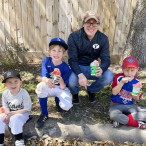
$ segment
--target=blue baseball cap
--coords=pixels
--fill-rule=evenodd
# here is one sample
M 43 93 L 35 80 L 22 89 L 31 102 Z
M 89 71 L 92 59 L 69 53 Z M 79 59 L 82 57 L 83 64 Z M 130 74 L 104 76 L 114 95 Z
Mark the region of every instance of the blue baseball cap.
M 63 47 L 64 47 L 65 50 L 69 49 L 68 48 L 68 46 L 64 40 L 60 38 L 53 38 L 52 40 L 51 38 L 51 42 L 50 40 L 49 46 L 54 45 L 59 45 Z

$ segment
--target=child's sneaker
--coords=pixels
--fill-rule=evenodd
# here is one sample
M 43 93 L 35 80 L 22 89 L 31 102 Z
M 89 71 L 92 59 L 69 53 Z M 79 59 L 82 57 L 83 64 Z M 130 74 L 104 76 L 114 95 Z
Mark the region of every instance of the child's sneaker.
M 42 128 L 43 127 L 45 122 L 48 118 L 48 116 L 44 115 L 41 114 L 35 125 L 36 128 Z
M 26 146 L 24 144 L 24 140 L 22 139 L 20 140 L 16 140 L 15 142 L 15 146 Z
M 138 124 L 138 128 L 142 129 L 146 129 L 146 123 L 139 121 Z
M 116 128 L 119 126 L 119 122 L 115 121 L 113 121 L 113 127 Z

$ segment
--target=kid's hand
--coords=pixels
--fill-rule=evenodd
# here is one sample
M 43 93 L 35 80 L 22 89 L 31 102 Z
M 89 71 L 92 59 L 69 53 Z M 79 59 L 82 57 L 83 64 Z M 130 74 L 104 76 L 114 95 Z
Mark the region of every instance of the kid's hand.
M 10 116 L 6 115 L 5 115 L 3 119 L 1 120 L 6 123 L 9 122 Z
M 11 117 L 13 115 L 17 113 L 17 111 L 12 111 L 8 113 L 7 112 L 7 116 Z
M 142 99 L 143 98 L 142 95 L 142 91 L 140 91 L 137 96 L 132 95 L 132 94 L 131 92 L 132 98 L 136 101 L 138 101 Z
M 3 119 L 3 122 L 7 123 L 8 122 L 9 122 L 10 117 L 16 113 L 16 111 L 10 111 L 12 112 L 7 112 Z
M 50 88 L 54 88 L 55 87 L 54 82 L 54 80 L 53 79 L 49 79 L 48 82 L 49 89 Z
M 60 75 L 56 75 L 57 79 L 57 82 L 61 84 L 61 83 L 65 83 L 64 82 L 61 76 Z
M 139 100 L 143 99 L 143 95 L 141 90 L 138 95 L 139 96 Z
M 122 83 L 126 83 L 131 80 L 131 77 L 123 77 L 121 81 Z

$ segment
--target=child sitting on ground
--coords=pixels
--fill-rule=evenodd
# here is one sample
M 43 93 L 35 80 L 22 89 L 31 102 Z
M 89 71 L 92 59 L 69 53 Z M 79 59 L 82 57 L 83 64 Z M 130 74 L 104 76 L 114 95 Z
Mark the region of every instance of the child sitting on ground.
M 15 138 L 15 146 L 24 146 L 23 133 L 23 127 L 29 118 L 29 115 L 31 110 L 32 102 L 31 104 L 31 99 L 27 91 L 26 90 L 21 88 L 22 81 L 19 73 L 15 71 L 9 71 L 4 74 L 4 80 L 2 81 L 7 89 L 2 93 L 2 99 L 3 113 L 0 114 L 0 146 L 3 146 L 4 144 L 4 139 L 5 127 L 7 123 L 11 130 L 11 132 Z
M 122 69 L 123 73 L 120 73 L 116 74 L 113 80 L 112 86 L 112 90 L 111 101 L 109 112 L 110 116 L 110 119 L 114 121 L 114 127 L 116 127 L 120 124 L 137 127 L 144 129 L 146 128 L 146 109 L 143 108 L 138 106 L 135 101 L 139 101 L 142 95 L 140 90 L 137 92 L 133 90 L 133 87 L 137 85 L 138 86 L 137 90 L 138 89 L 142 88 L 139 86 L 138 85 L 141 85 L 140 81 L 135 77 L 138 70 L 139 69 L 138 60 L 132 56 L 129 56 L 123 60 L 122 67 Z
M 38 120 L 37 119 L 36 127 L 39 128 L 43 127 L 43 126 L 45 122 L 48 118 L 48 108 L 47 103 L 48 97 L 55 97 L 55 100 L 58 112 L 59 111 L 63 110 L 62 109 L 67 111 L 73 106 L 72 103 L 72 97 L 70 92 L 68 88 L 66 87 L 68 83 L 70 74 L 71 74 L 71 70 L 69 66 L 64 62 L 62 61 L 63 57 L 65 54 L 68 47 L 64 40 L 60 38 L 54 38 L 50 41 L 49 46 L 49 56 L 51 57 L 45 57 L 42 62 L 42 67 L 41 72 L 42 82 L 41 82 L 37 85 L 36 92 L 38 96 L 40 104 L 41 110 L 41 114 Z

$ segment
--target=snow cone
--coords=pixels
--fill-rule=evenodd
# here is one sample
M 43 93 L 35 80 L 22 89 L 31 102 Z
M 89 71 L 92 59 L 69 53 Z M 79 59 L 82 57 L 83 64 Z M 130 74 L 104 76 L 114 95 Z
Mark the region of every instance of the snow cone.
M 95 76 L 96 75 L 96 71 L 99 66 L 99 62 L 96 60 L 95 60 L 90 64 L 91 72 L 91 76 Z
M 1 107 L 0 110 L 0 114 L 4 113 L 5 111 L 3 107 Z
M 133 84 L 133 86 L 132 95 L 137 96 L 139 93 L 142 87 L 141 83 L 136 83 L 138 84 Z
M 58 84 L 57 79 L 57 75 L 61 75 L 60 70 L 58 68 L 54 68 L 54 70 L 51 74 L 51 75 L 54 80 L 54 84 Z

